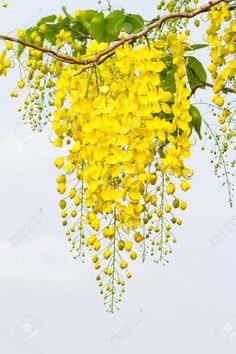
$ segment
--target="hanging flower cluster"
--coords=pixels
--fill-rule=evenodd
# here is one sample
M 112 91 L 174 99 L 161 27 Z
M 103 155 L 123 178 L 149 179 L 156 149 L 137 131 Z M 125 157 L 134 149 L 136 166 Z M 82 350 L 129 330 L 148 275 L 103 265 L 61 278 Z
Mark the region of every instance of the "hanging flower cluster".
M 213 90 L 215 94 L 212 101 L 221 108 L 224 104 L 224 97 L 223 99 L 224 88 L 227 83 L 233 81 L 234 85 L 236 70 L 236 49 L 235 45 L 236 35 L 236 20 L 232 16 L 231 12 L 229 9 L 229 4 L 225 3 L 221 3 L 211 9 L 207 16 L 210 23 L 210 25 L 207 31 L 207 36 L 206 41 L 210 44 L 211 50 L 210 57 L 211 55 L 211 63 L 208 68 L 214 81 Z M 235 9 L 233 13 L 236 13 Z
M 232 195 L 233 187 L 229 179 L 231 175 L 235 176 L 234 170 L 235 164 L 235 153 L 230 152 L 230 148 L 234 152 L 236 148 L 236 126 L 234 101 L 232 101 L 232 93 L 236 93 L 236 84 L 235 80 L 236 68 L 236 49 L 235 45 L 236 37 L 236 21 L 235 19 L 236 9 L 231 10 L 229 2 L 223 2 L 212 8 L 206 16 L 210 23 L 207 33 L 206 41 L 210 44 L 210 52 L 211 62 L 208 68 L 213 81 L 213 91 L 214 95 L 212 99 L 217 108 L 213 111 L 213 115 L 218 117 L 218 122 L 220 127 L 216 133 L 214 133 L 215 128 L 206 123 L 207 133 L 214 142 L 214 146 L 212 150 L 216 176 L 221 176 L 221 174 L 224 176 L 228 187 L 230 204 L 232 205 Z M 230 173 L 230 166 L 234 171 Z
M 0 76 L 2 75 L 6 76 L 7 74 L 7 69 L 11 66 L 11 62 L 6 56 L 6 50 L 3 50 L 0 54 Z
M 178 37 L 174 34 L 170 34 L 166 38 L 133 47 L 127 44 L 122 48 L 117 49 L 114 56 L 100 65 L 88 68 L 79 74 L 81 67 L 68 67 L 63 70 L 57 84 L 54 118 L 52 126 L 55 133 L 54 146 L 64 148 L 66 155 L 56 158 L 55 165 L 64 172 L 57 178 L 58 192 L 63 196 L 59 203 L 63 220 L 75 257 L 83 257 L 87 247 L 93 252 L 92 261 L 98 272 L 97 279 L 106 304 L 109 303 L 109 310 L 113 311 L 124 290 L 125 276 L 130 279 L 129 260 L 136 260 L 141 249 L 141 258 L 145 258 L 148 248 L 157 261 L 165 262 L 167 253 L 171 253 L 171 242 L 177 242 L 171 231 L 173 224 L 181 225 L 182 221 L 174 215 L 176 209 L 186 209 L 186 203 L 179 200 L 175 193 L 177 183 L 186 192 L 190 187 L 189 178 L 192 172 L 184 165 L 184 159 L 190 156 L 191 143 L 189 138 L 191 131 L 190 126 L 191 122 L 189 96 L 191 91 L 186 87 L 185 52 L 185 35 Z M 170 66 L 175 68 L 175 80 L 176 90 L 174 94 L 162 88 L 162 74 Z M 86 57 L 107 46 L 93 41 L 89 47 Z

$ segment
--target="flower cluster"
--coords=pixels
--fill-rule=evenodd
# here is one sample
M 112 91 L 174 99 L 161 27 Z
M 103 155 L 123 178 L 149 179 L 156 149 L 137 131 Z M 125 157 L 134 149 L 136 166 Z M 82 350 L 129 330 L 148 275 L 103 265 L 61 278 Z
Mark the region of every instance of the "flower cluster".
M 47 124 L 50 119 L 54 102 L 55 80 L 59 77 L 64 63 L 53 58 L 45 56 L 42 51 L 33 48 L 29 48 L 26 57 L 23 52 L 24 48 L 23 46 L 15 48 L 11 42 L 6 41 L 4 51 L 0 54 L 0 71 L 0 75 L 6 75 L 8 67 L 17 63 L 20 68 L 20 78 L 15 88 L 11 93 L 11 97 L 15 98 L 19 97 L 19 93 L 22 89 L 27 88 L 27 94 L 23 102 L 23 105 L 19 108 L 19 112 L 23 112 L 22 117 L 25 124 L 29 124 L 32 130 L 42 131 L 43 126 Z M 36 46 L 40 47 L 43 46 L 43 35 L 47 26 L 43 24 L 38 27 L 38 29 L 32 30 L 27 34 L 29 42 Z M 25 39 L 26 32 L 20 28 L 17 32 L 17 38 L 21 40 Z M 65 46 L 66 43 L 62 31 L 57 35 L 58 39 L 63 38 Z M 75 44 L 71 43 L 70 51 L 75 49 Z M 8 51 L 10 60 L 5 60 Z
M 6 76 L 7 74 L 7 70 L 11 65 L 11 61 L 6 57 L 6 53 L 7 53 L 5 49 L 0 53 L 0 76 L 2 75 Z
M 210 46 L 210 52 L 211 62 L 208 69 L 213 80 L 213 91 L 214 95 L 212 99 L 217 108 L 213 111 L 213 115 L 218 117 L 219 126 L 216 132 L 214 127 L 206 123 L 207 132 L 206 133 L 214 142 L 214 146 L 212 149 L 213 158 L 212 163 L 214 162 L 215 172 L 217 176 L 224 176 L 228 187 L 230 204 L 232 205 L 232 196 L 233 186 L 230 180 L 231 175 L 234 177 L 236 139 L 236 126 L 234 100 L 232 102 L 232 93 L 236 93 L 236 84 L 235 80 L 236 68 L 236 49 L 235 45 L 236 37 L 236 22 L 235 18 L 236 10 L 230 9 L 230 4 L 223 2 L 212 8 L 207 15 L 210 24 L 207 30 L 207 35 L 206 40 Z M 232 167 L 233 172 L 230 171 Z
M 234 83 L 236 71 L 236 49 L 235 45 L 236 35 L 236 20 L 232 18 L 232 14 L 227 3 L 221 3 L 211 9 L 207 16 L 210 23 L 210 25 L 207 31 L 207 36 L 206 41 L 210 44 L 211 52 L 210 54 L 211 58 L 211 63 L 208 68 L 214 82 L 213 90 L 215 94 L 212 101 L 221 108 L 224 104 L 224 100 L 223 95 L 225 91 L 224 89 L 228 83 L 232 82 Z
M 191 117 L 189 113 L 190 104 L 189 100 L 190 92 L 186 85 L 185 58 L 184 60 L 186 36 L 171 34 L 165 38 L 134 46 L 127 44 L 116 50 L 113 56 L 99 65 L 83 68 L 76 66 L 69 66 L 62 70 L 61 75 L 56 84 L 55 109 L 52 127 L 55 134 L 54 145 L 63 149 L 64 153 L 55 160 L 55 165 L 63 171 L 57 179 L 57 190 L 63 196 L 59 203 L 64 226 L 67 226 L 67 234 L 74 256 L 83 258 L 87 248 L 93 251 L 92 261 L 98 273 L 97 280 L 109 310 L 113 311 L 124 292 L 125 276 L 130 279 L 129 260 L 136 260 L 140 249 L 143 261 L 149 249 L 156 261 L 165 262 L 167 254 L 172 252 L 171 243 L 177 241 L 171 232 L 173 224 L 181 225 L 182 221 L 175 215 L 176 209 L 186 210 L 186 203 L 176 197 L 176 185 L 186 192 L 190 187 L 191 171 L 185 166 L 184 159 L 190 156 Z M 174 93 L 165 89 L 162 78 L 170 68 L 175 70 L 174 78 L 176 89 Z M 92 41 L 85 55 L 87 57 L 105 48 L 108 44 Z

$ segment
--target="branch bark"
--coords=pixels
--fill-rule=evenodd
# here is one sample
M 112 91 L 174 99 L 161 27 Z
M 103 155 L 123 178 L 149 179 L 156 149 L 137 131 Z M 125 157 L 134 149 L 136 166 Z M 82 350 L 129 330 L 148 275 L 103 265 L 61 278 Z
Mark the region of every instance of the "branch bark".
M 212 88 L 215 86 L 212 83 L 206 82 L 200 79 L 198 75 L 196 73 L 192 68 L 188 67 L 188 68 L 193 74 L 199 82 L 199 83 L 191 92 L 190 97 L 195 94 L 196 90 L 199 88 L 207 87 Z M 236 93 L 234 89 L 224 86 L 221 91 L 225 93 Z
M 190 97 L 194 94 L 195 94 L 196 90 L 199 88 L 207 87 L 212 88 L 214 87 L 214 85 L 210 83 L 202 81 L 192 90 Z M 224 86 L 221 91 L 224 93 L 234 93 L 234 94 L 236 93 L 234 89 L 227 87 Z

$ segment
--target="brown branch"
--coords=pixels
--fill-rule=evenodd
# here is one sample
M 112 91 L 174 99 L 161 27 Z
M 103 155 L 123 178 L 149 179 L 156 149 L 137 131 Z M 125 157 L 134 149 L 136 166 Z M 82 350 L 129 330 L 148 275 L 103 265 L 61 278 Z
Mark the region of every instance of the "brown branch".
M 215 86 L 212 84 L 207 82 L 201 81 L 200 80 L 200 84 L 196 85 L 194 89 L 192 91 L 190 97 L 195 93 L 198 88 L 207 87 L 212 88 Z M 234 89 L 223 86 L 221 90 L 223 92 L 230 93 L 234 93 L 234 94 L 236 93 Z
M 199 82 L 200 83 L 193 88 L 191 92 L 190 97 L 195 93 L 198 88 L 207 87 L 213 88 L 214 86 L 214 84 L 206 82 L 200 79 L 199 77 L 193 69 L 187 66 L 188 68 L 193 74 Z M 232 93 L 236 93 L 234 89 L 223 86 L 222 88 L 222 92 Z
M 76 62 L 76 58 L 75 58 L 62 54 L 59 53 L 46 47 L 39 47 L 33 44 L 20 39 L 8 36 L 2 35 L 0 35 L 0 39 L 1 39 L 12 42 L 17 43 L 23 46 L 35 49 L 36 50 L 40 51 L 54 57 L 60 61 L 62 61 L 71 64 L 79 64 Z
M 112 52 L 98 62 L 97 63 L 93 63 L 92 65 L 84 67 L 80 72 L 75 75 L 76 76 L 77 76 L 88 70 L 93 68 L 95 64 L 96 65 L 100 65 L 104 62 L 110 57 L 114 56 L 115 52 Z
M 68 25 L 66 25 L 65 28 L 67 28 L 67 29 L 81 37 L 83 39 L 93 39 L 92 37 L 83 33 L 79 31 L 77 31 L 73 29 Z
M 4 40 L 18 43 L 26 47 L 29 47 L 38 50 L 56 58 L 57 59 L 63 62 L 71 64 L 86 65 L 96 63 L 102 58 L 108 55 L 113 52 L 119 47 L 123 45 L 128 42 L 134 42 L 141 38 L 146 36 L 153 30 L 157 28 L 161 28 L 162 25 L 169 20 L 175 18 L 192 18 L 200 14 L 208 11 L 214 6 L 222 2 L 230 3 L 233 0 L 212 0 L 207 3 L 199 7 L 195 10 L 191 12 L 180 12 L 170 13 L 163 16 L 159 19 L 150 24 L 141 31 L 135 34 L 132 34 L 124 38 L 119 40 L 112 45 L 108 48 L 104 50 L 99 52 L 93 57 L 89 59 L 79 59 L 59 53 L 46 47 L 39 47 L 31 43 L 26 42 L 23 40 L 3 35 L 0 34 L 0 39 Z

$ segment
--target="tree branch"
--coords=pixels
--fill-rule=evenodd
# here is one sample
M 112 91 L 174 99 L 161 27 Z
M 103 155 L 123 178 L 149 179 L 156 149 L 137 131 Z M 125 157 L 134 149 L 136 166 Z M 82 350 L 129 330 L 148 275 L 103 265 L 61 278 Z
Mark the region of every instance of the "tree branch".
M 195 10 L 191 12 L 179 12 L 171 13 L 167 14 L 156 20 L 150 24 L 141 31 L 135 34 L 132 34 L 124 38 L 117 41 L 112 45 L 108 48 L 104 50 L 97 53 L 94 57 L 87 59 L 79 59 L 59 53 L 46 47 L 39 47 L 33 44 L 20 39 L 0 34 L 0 39 L 20 44 L 26 47 L 32 48 L 38 50 L 47 54 L 54 57 L 60 61 L 70 64 L 86 65 L 95 63 L 99 63 L 99 60 L 113 52 L 119 47 L 123 46 L 125 43 L 134 42 L 141 38 L 146 36 L 153 30 L 157 28 L 161 28 L 163 24 L 171 19 L 178 18 L 192 18 L 200 14 L 208 11 L 214 6 L 222 2 L 230 3 L 233 0 L 212 0 L 207 3 L 199 7 Z
M 195 87 L 191 92 L 190 97 L 195 93 L 198 88 L 207 87 L 213 88 L 215 86 L 211 83 L 206 82 L 202 80 L 201 80 L 194 70 L 188 66 L 187 66 L 188 68 L 193 74 L 199 82 L 199 84 L 195 86 Z M 234 89 L 223 86 L 222 88 L 222 92 L 232 93 L 236 93 Z
M 198 88 L 207 87 L 213 88 L 215 86 L 212 84 L 207 82 L 201 81 L 199 82 L 201 83 L 197 85 L 192 91 L 190 97 L 195 93 Z M 222 92 L 230 93 L 234 93 L 234 94 L 236 93 L 234 89 L 230 88 L 224 86 L 222 89 Z

